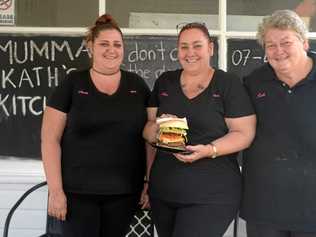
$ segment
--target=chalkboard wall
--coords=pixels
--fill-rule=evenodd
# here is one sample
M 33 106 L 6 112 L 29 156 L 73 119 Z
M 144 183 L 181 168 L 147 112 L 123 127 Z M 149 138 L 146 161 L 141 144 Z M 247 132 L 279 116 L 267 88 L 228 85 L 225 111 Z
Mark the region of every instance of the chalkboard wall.
M 61 80 L 69 73 L 74 70 L 79 70 L 89 67 L 90 62 L 89 55 L 84 43 L 82 36 L 60 36 L 9 34 L 0 34 L 0 89 L 0 157 L 4 157 L 11 156 L 23 158 L 40 158 L 40 129 L 43 110 L 46 104 L 47 99 L 54 88 L 58 86 Z M 128 36 L 124 38 L 125 44 L 125 57 L 122 67 L 127 70 L 135 72 L 144 78 L 148 85 L 152 88 L 155 80 L 163 71 L 175 69 L 179 67 L 177 57 L 176 40 L 176 36 Z M 215 53 L 212 64 L 217 67 L 217 42 L 215 41 Z
M 254 69 L 264 63 L 266 59 L 265 60 L 264 52 L 261 46 L 255 40 L 247 39 L 228 39 L 227 60 L 227 70 L 236 74 L 242 77 L 250 73 Z

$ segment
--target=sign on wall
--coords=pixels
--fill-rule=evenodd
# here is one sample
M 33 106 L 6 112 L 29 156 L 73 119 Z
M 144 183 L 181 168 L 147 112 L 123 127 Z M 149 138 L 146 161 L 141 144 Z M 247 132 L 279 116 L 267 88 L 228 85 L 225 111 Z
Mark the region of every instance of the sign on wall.
M 15 0 L 0 0 L 0 25 L 15 25 Z

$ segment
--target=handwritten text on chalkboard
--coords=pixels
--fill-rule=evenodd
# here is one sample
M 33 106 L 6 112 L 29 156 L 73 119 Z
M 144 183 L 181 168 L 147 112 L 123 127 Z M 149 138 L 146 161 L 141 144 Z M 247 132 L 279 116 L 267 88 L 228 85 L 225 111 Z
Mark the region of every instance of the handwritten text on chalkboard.
M 0 107 L 3 114 L 8 117 L 20 114 L 25 117 L 29 113 L 36 116 L 41 115 L 46 104 L 46 95 L 18 95 L 19 89 L 25 88 L 34 89 L 44 87 L 52 88 L 58 86 L 58 82 L 62 76 L 76 69 L 72 67 L 68 68 L 66 64 L 56 65 L 57 66 L 46 65 L 48 66 L 32 65 L 29 67 L 23 67 L 24 65 L 28 65 L 32 62 L 36 62 L 40 59 L 51 63 L 56 62 L 57 54 L 62 54 L 66 61 L 73 61 L 77 58 L 86 57 L 88 52 L 83 41 L 78 48 L 71 47 L 68 41 L 57 42 L 53 40 L 41 42 L 37 42 L 33 40 L 26 40 L 22 41 L 12 40 L 8 40 L 4 44 L 0 44 L 1 57 L 7 67 L 2 67 L 1 74 L 1 81 L 0 85 L 1 91 L 8 91 L 8 94 L 0 93 Z
M 40 148 L 39 137 L 41 118 L 48 98 L 54 88 L 58 86 L 60 82 L 66 75 L 74 70 L 81 70 L 89 67 L 91 55 L 89 54 L 82 36 L 48 36 L 26 35 L 0 35 L 0 133 L 5 135 L 0 136 L 0 156 L 39 157 L 39 152 Z M 172 36 L 128 36 L 124 39 L 125 43 L 125 55 L 122 67 L 127 70 L 135 72 L 143 78 L 152 89 L 155 80 L 166 70 L 172 70 L 180 67 L 177 60 L 176 37 Z

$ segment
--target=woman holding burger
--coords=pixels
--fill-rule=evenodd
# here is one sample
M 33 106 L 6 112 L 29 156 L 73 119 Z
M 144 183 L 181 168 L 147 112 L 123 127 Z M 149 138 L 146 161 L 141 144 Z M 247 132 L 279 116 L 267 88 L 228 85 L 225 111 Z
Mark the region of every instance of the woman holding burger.
M 149 103 L 148 114 L 149 120 L 146 124 L 143 135 L 149 143 L 157 143 L 159 128 L 158 122 L 163 118 L 175 117 L 187 119 L 189 128 L 187 132 L 188 142 L 185 153 L 178 153 L 166 152 L 158 148 L 150 172 L 149 192 L 153 218 L 159 237 L 213 237 L 222 236 L 236 215 L 239 208 L 241 189 L 241 176 L 236 157 L 239 151 L 248 147 L 254 138 L 256 119 L 249 99 L 239 79 L 233 75 L 210 67 L 210 59 L 213 54 L 213 43 L 206 27 L 200 23 L 189 23 L 182 28 L 178 37 L 178 57 L 183 69 L 163 73 L 156 82 Z

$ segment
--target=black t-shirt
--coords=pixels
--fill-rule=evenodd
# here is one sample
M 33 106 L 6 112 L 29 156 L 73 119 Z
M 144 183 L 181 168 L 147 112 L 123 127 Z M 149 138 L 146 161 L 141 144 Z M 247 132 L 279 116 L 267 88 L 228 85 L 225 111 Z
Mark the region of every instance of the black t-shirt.
M 66 191 L 80 193 L 111 194 L 133 193 L 141 190 L 145 169 L 145 149 L 142 137 L 142 131 L 147 118 L 146 109 L 150 92 L 143 79 L 133 73 L 121 71 L 121 78 L 119 87 L 113 95 L 108 95 L 98 91 L 91 79 L 89 71 L 84 71 L 71 73 L 54 92 L 47 106 L 49 106 L 61 111 L 67 113 L 67 121 L 61 143 L 62 153 L 62 170 L 63 184 Z
M 292 88 L 278 80 L 270 65 L 266 64 L 245 78 L 245 84 L 248 89 L 251 98 L 257 115 L 257 128 L 255 140 L 250 148 L 244 152 L 244 163 L 243 170 L 245 190 L 241 214 L 247 221 L 268 224 L 281 229 L 304 231 L 316 231 L 316 114 L 316 79 L 315 56 L 310 54 L 314 61 L 314 67 L 307 77 Z
M 232 75 L 219 70 L 216 70 L 209 86 L 200 94 L 192 99 L 188 99 L 184 94 L 181 88 L 180 81 L 180 77 L 182 70 L 178 70 L 165 73 L 156 81 L 152 95 L 149 103 L 149 107 L 158 107 L 158 116 L 163 113 L 167 113 L 187 118 L 189 127 L 188 136 L 189 144 L 207 144 L 216 139 L 225 135 L 228 131 L 224 118 L 235 118 L 248 115 L 253 114 L 253 110 L 247 94 L 241 84 L 239 79 Z M 164 200 L 188 203 L 219 203 L 238 204 L 240 200 L 240 196 L 241 182 L 240 173 L 235 154 L 228 155 L 219 157 L 215 159 L 205 158 L 189 164 L 178 161 L 172 154 L 164 152 L 158 151 L 151 171 L 150 184 L 150 193 L 152 197 L 159 198 Z

